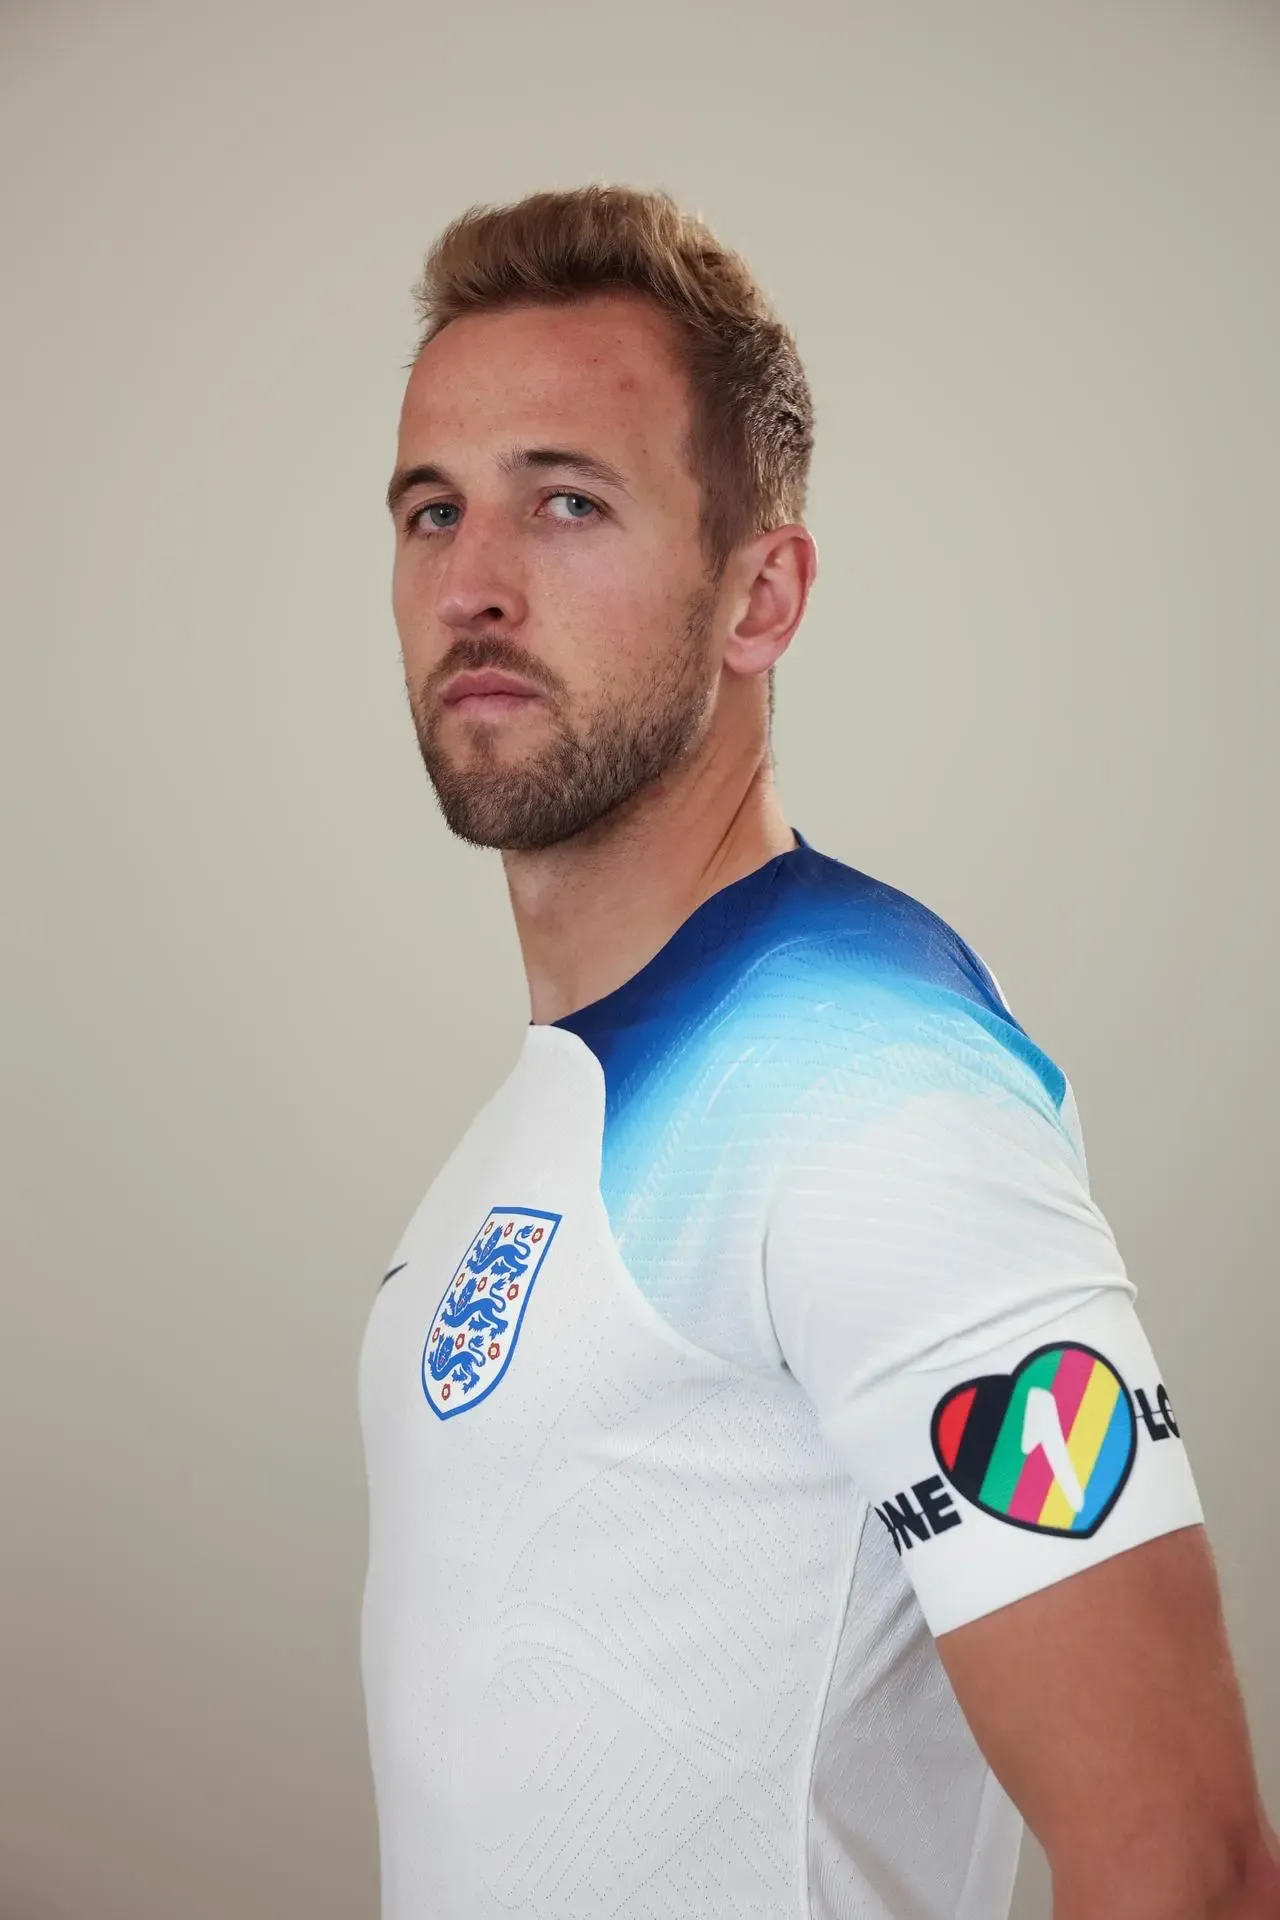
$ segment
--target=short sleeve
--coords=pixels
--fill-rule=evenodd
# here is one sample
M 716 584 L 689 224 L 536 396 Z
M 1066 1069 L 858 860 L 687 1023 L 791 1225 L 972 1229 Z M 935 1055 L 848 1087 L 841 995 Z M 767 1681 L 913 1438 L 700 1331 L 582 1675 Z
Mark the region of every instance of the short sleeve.
M 768 1212 L 764 1288 L 781 1355 L 813 1402 L 827 1436 L 902 1557 L 932 1632 L 941 1634 L 1158 1535 L 1201 1521 L 1202 1512 L 1170 1395 L 1134 1308 L 1135 1294 L 1107 1224 L 1091 1197 L 1070 1087 L 1014 1026 L 937 1003 L 924 1010 L 891 1002 L 833 1038 L 830 1062 L 789 1114 Z

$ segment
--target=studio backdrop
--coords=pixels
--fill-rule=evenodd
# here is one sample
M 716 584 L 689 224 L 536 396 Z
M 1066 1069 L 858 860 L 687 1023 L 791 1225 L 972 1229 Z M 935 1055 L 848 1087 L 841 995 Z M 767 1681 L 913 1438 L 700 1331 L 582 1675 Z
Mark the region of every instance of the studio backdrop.
M 382 503 L 414 324 L 409 290 L 434 234 L 465 206 L 593 180 L 665 187 L 745 255 L 798 340 L 818 407 L 810 518 L 822 564 L 809 612 L 777 676 L 776 759 L 787 816 L 815 845 L 926 900 L 983 953 L 1020 1018 L 1070 1076 L 1082 1114 L 1094 1191 L 1116 1230 L 1198 1474 L 1273 1820 L 1280 1805 L 1275 1428 L 1280 1332 L 1274 1225 L 1276 682 L 1280 412 L 1280 14 L 1260 0 L 916 0 L 656 0 L 577 7 L 330 0 L 8 0 L 0 17 L 0 161 L 5 291 L 0 333 L 8 1151 L 0 1402 L 4 1577 L 0 1625 L 0 1909 L 8 1920 L 373 1920 L 378 1868 L 357 1653 L 366 1517 L 354 1381 L 361 1334 L 386 1259 L 451 1142 L 512 1061 L 528 1009 L 498 859 L 451 843 L 437 817 L 409 721 L 389 600 L 391 534 Z M 1015 1912 L 1048 1916 L 1043 1864 L 1027 1842 Z

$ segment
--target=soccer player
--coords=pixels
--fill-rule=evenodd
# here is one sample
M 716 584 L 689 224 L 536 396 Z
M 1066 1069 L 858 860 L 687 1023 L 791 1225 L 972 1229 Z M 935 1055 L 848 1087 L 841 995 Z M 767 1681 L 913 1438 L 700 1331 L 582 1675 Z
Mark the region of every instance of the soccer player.
M 1276 1920 L 1280 1859 L 1260 1799 L 1178 1410 L 1134 1311 L 1134 1290 L 1089 1188 L 1072 1092 L 972 949 L 923 904 L 823 853 L 789 826 L 771 778 L 772 671 L 800 624 L 817 563 L 804 512 L 813 405 L 794 343 L 738 258 L 666 195 L 595 186 L 464 213 L 429 255 L 388 503 L 395 526 L 394 606 L 420 751 L 449 829 L 501 853 L 529 986 L 531 1019 L 512 1071 L 454 1149 L 394 1250 L 368 1324 L 359 1388 L 372 1504 L 363 1655 L 387 1920 L 996 1920 L 1007 1913 L 1024 1817 L 1047 1849 L 1059 1920 Z

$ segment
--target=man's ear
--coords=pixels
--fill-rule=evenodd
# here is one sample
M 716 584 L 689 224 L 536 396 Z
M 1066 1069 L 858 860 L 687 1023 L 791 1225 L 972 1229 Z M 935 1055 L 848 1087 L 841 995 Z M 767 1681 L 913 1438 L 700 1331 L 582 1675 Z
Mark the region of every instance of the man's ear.
M 769 670 L 787 648 L 802 618 L 817 571 L 817 544 L 808 529 L 798 524 L 790 524 L 760 535 L 739 549 L 730 562 L 731 598 L 728 611 L 729 633 L 722 659 L 730 671 L 748 678 Z

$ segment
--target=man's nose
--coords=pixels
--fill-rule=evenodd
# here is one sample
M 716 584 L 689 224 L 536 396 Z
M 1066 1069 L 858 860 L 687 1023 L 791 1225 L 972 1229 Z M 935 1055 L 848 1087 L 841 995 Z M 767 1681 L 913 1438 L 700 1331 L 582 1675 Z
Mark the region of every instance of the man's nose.
M 516 556 L 502 529 L 471 514 L 450 538 L 448 553 L 438 579 L 437 615 L 444 625 L 464 632 L 478 623 L 502 625 L 505 629 L 521 624 L 527 612 L 527 598 Z

